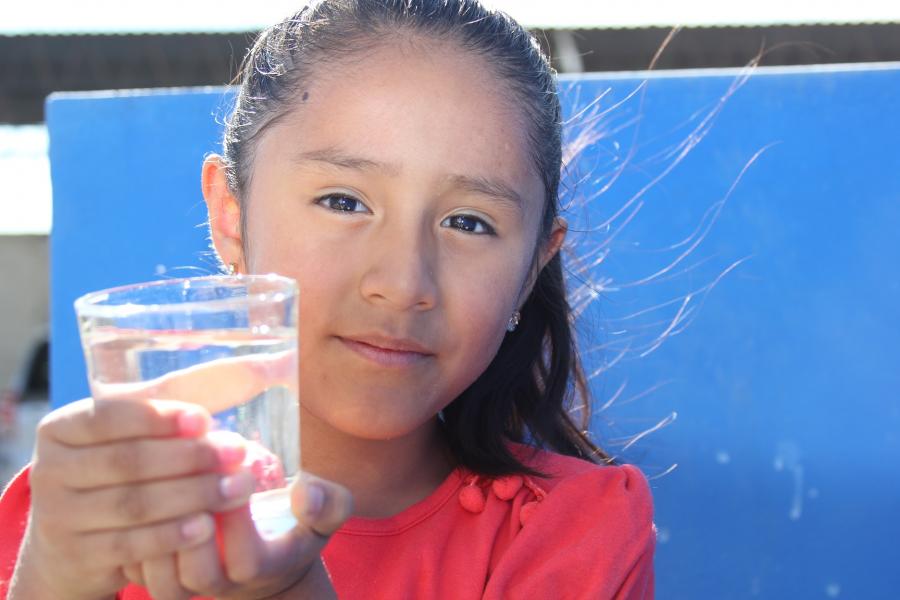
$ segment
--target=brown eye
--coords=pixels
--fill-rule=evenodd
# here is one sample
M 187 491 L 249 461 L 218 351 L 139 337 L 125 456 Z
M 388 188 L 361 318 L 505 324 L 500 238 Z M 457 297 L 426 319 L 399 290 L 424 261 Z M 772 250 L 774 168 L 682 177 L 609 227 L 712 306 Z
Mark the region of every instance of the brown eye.
M 495 230 L 483 220 L 475 216 L 462 214 L 464 215 L 456 215 L 446 218 L 441 222 L 441 226 L 453 228 L 468 233 L 482 235 L 495 235 Z
M 318 204 L 328 209 L 336 212 L 355 213 L 367 213 L 372 212 L 359 200 L 346 194 L 329 194 L 316 200 Z

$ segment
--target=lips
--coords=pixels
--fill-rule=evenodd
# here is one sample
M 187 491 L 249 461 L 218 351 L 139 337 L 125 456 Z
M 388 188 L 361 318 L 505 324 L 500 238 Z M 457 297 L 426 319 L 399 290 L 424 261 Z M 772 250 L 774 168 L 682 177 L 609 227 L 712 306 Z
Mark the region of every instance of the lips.
M 368 361 L 387 367 L 393 367 L 414 366 L 422 363 L 434 356 L 434 352 L 421 343 L 408 338 L 394 338 L 378 334 L 367 334 L 365 335 L 343 336 L 338 338 L 347 348 Z

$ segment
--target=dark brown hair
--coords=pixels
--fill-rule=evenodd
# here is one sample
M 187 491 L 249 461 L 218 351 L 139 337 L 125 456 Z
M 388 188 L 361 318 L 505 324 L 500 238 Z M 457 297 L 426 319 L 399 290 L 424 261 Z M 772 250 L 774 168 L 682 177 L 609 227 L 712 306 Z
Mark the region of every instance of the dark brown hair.
M 321 0 L 262 33 L 244 59 L 235 109 L 227 122 L 223 146 L 229 186 L 237 198 L 245 198 L 251 176 L 255 142 L 267 127 L 289 113 L 316 72 L 400 39 L 449 42 L 484 59 L 523 114 L 531 158 L 546 190 L 541 231 L 535 250 L 534 261 L 548 238 L 559 209 L 559 189 L 562 164 L 562 124 L 555 72 L 535 37 L 504 13 L 487 10 L 476 0 Z M 531 472 L 509 449 L 507 440 L 521 442 L 596 461 L 610 460 L 589 438 L 590 394 L 575 346 L 560 254 L 555 255 L 537 275 L 533 290 L 521 309 L 521 323 L 515 331 L 507 334 L 498 352 L 483 374 L 443 411 L 441 422 L 450 450 L 459 463 L 479 473 L 490 475 Z

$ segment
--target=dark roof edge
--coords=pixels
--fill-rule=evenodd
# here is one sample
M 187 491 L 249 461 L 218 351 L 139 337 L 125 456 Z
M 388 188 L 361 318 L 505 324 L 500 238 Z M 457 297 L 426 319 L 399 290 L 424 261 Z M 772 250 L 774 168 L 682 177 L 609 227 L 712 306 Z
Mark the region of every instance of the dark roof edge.
M 64 32 L 58 31 L 0 32 L 0 38 L 23 37 L 127 37 L 162 36 L 167 37 L 205 35 L 213 36 L 220 35 L 239 35 L 244 34 L 255 35 L 262 29 L 247 29 L 249 30 L 175 31 L 81 31 Z M 836 22 L 781 22 L 750 24 L 684 25 L 682 29 L 722 30 L 733 29 L 803 28 L 831 28 L 873 26 L 900 26 L 900 20 L 895 21 L 858 21 Z M 549 27 L 531 26 L 531 30 L 555 31 L 553 30 L 590 31 L 603 30 L 624 31 L 672 30 L 676 25 L 655 25 L 628 27 L 595 25 L 597 26 L 561 27 Z

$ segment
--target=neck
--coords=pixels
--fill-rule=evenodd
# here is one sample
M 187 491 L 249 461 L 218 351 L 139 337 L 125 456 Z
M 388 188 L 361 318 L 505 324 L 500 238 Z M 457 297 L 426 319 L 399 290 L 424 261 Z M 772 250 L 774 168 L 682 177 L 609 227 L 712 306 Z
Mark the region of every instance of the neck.
M 392 516 L 427 497 L 440 485 L 454 467 L 439 432 L 436 418 L 408 435 L 388 440 L 371 440 L 350 436 L 333 428 L 301 407 L 301 453 L 303 469 L 320 477 L 340 483 L 350 490 L 354 498 L 354 516 L 377 518 Z

